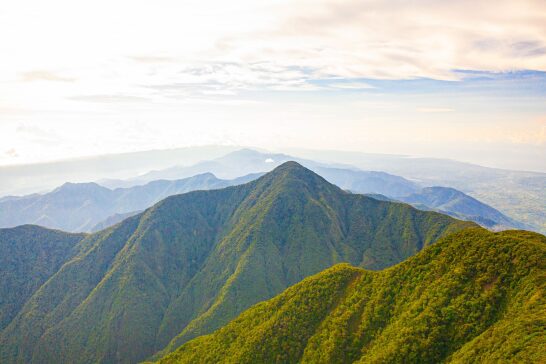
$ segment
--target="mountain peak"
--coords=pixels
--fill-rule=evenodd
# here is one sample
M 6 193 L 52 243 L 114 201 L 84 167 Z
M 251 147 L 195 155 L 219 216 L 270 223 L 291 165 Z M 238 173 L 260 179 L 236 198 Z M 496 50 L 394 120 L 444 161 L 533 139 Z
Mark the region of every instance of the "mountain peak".
M 101 186 L 94 182 L 76 183 L 71 182 L 67 182 L 55 189 L 53 192 L 79 192 L 100 191 L 98 190 L 105 191 L 110 190 L 106 188 Z
M 297 162 L 293 161 L 288 161 L 283 163 L 274 169 L 273 172 L 276 171 L 284 170 L 289 171 L 295 171 L 299 169 L 309 171 L 307 172 L 314 173 Z
M 326 184 L 331 185 L 330 183 L 314 172 L 298 163 L 294 161 L 287 161 L 277 167 L 267 174 L 265 175 L 275 179 L 291 179 L 308 182 L 312 181 L 315 183 L 319 183 L 321 182 Z
M 188 179 L 192 178 L 199 179 L 217 179 L 216 175 L 214 173 L 208 172 L 204 172 L 206 173 L 201 173 L 191 177 L 186 178 Z

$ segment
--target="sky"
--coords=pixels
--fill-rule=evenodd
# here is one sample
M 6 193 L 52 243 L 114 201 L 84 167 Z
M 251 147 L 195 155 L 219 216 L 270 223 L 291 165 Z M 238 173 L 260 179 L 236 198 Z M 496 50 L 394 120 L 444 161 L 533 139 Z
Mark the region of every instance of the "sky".
M 503 168 L 546 171 L 546 4 L 544 0 L 403 1 L 337 0 L 125 1 L 5 0 L 0 3 L 0 165 L 22 164 L 101 154 L 213 144 L 253 146 L 282 152 L 283 148 L 328 149 L 450 158 Z

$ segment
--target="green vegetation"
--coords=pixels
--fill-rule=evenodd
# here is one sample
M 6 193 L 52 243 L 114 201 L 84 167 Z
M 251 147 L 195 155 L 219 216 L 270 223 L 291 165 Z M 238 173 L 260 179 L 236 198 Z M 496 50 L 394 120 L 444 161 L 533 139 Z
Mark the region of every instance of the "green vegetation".
M 546 363 L 546 300 L 544 296 L 546 285 L 546 236 L 523 231 L 509 231 L 494 233 L 476 227 L 450 235 L 405 262 L 379 272 L 368 271 L 345 264 L 337 265 L 305 280 L 270 300 L 257 304 L 216 332 L 192 340 L 161 360 L 160 364 L 183 363 L 453 363 L 486 363 L 493 362 Z
M 0 332 L 12 320 L 32 294 L 68 260 L 75 254 L 75 244 L 85 236 L 81 234 L 71 234 L 30 225 L 26 225 L 8 229 L 0 229 Z
M 143 212 L 110 228 L 88 236 L 76 246 L 77 253 L 39 288 L 0 334 L 0 362 L 51 363 L 61 362 L 82 363 L 133 363 L 147 358 L 166 347 L 165 353 L 200 335 L 213 332 L 256 303 L 272 297 L 305 278 L 341 262 L 371 269 L 381 269 L 403 261 L 446 234 L 476 225 L 433 212 L 419 211 L 406 204 L 387 202 L 345 192 L 294 162 L 284 164 L 259 179 L 244 185 L 209 191 L 199 191 L 169 197 Z

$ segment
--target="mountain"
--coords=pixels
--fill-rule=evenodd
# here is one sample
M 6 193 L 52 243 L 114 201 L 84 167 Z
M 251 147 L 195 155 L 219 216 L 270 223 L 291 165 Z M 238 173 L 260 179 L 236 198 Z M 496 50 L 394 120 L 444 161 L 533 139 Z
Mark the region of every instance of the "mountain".
M 487 167 L 453 160 L 437 158 L 419 158 L 401 155 L 375 154 L 355 152 L 308 150 L 292 150 L 291 154 L 303 158 L 322 161 L 326 164 L 330 161 L 348 164 L 364 170 L 379 170 L 404 177 L 423 186 L 443 186 L 455 188 L 497 209 L 513 219 L 532 227 L 534 230 L 546 235 L 546 173 L 537 172 L 519 171 Z
M 502 212 L 510 218 L 525 224 L 542 233 L 546 234 L 546 206 L 543 202 L 546 198 L 546 173 L 521 171 L 484 167 L 479 165 L 441 158 L 419 158 L 403 155 L 376 154 L 357 152 L 297 149 L 287 151 L 290 157 L 285 154 L 276 154 L 284 158 L 274 162 L 280 163 L 289 160 L 301 162 L 307 160 L 321 161 L 323 166 L 364 170 L 384 171 L 389 174 L 400 176 L 420 186 L 443 186 L 455 188 Z M 111 188 L 127 187 L 143 184 L 164 177 L 150 178 L 144 181 L 126 179 L 141 174 L 154 168 L 161 171 L 174 165 L 192 166 L 203 160 L 211 160 L 241 148 L 230 146 L 207 146 L 162 150 L 157 150 L 101 156 L 30 165 L 0 166 L 0 196 L 25 194 L 48 191 L 66 181 L 83 182 L 100 180 L 99 184 Z M 215 172 L 211 169 L 205 168 L 192 173 L 180 175 L 167 179 L 180 179 L 211 171 L 221 178 L 231 178 Z M 278 165 L 263 160 L 256 161 L 261 165 L 270 166 L 254 172 L 267 172 Z M 230 171 L 239 171 L 235 177 L 250 173 L 248 169 L 237 168 Z M 377 191 L 357 191 L 361 193 L 371 192 L 382 193 Z
M 117 185 L 133 186 L 111 190 L 95 183 L 76 184 L 68 183 L 50 193 L 42 195 L 37 194 L 20 197 L 7 197 L 0 200 L 0 226 L 9 227 L 25 224 L 34 224 L 76 232 L 80 231 L 95 232 L 113 225 L 149 207 L 165 197 L 194 190 L 219 188 L 248 182 L 261 176 L 264 172 L 256 172 L 271 169 L 291 157 L 283 154 L 268 154 L 246 149 L 231 153 L 215 160 L 207 161 L 188 167 L 175 167 L 162 171 L 153 172 L 137 181 L 144 184 L 148 178 L 173 178 L 196 173 L 201 173 L 187 178 L 175 180 L 155 180 L 142 185 L 133 185 L 136 181 L 120 181 Z M 496 230 L 511 228 L 533 229 L 532 227 L 518 222 L 506 216 L 497 210 L 455 189 L 441 187 L 421 188 L 414 183 L 401 177 L 381 172 L 356 170 L 349 166 L 339 167 L 327 166 L 308 160 L 299 160 L 319 175 L 343 189 L 357 193 L 385 195 L 392 199 L 407 202 L 420 209 L 438 211 L 460 219 L 473 221 L 485 227 Z M 220 180 L 206 169 L 232 177 L 238 173 L 253 172 L 230 180 Z
M 0 331 L 4 329 L 31 296 L 42 285 L 67 261 L 76 254 L 75 245 L 84 238 L 85 234 L 71 234 L 47 229 L 37 226 L 26 225 L 10 229 L 0 229 Z
M 367 196 L 381 201 L 404 202 L 409 204 L 418 209 L 428 211 L 436 211 L 462 220 L 475 222 L 481 226 L 493 231 L 499 231 L 513 229 L 522 229 L 533 230 L 530 226 L 518 222 L 508 217 L 497 210 L 455 189 L 437 186 L 435 187 L 427 187 L 416 193 L 400 197 L 397 199 L 388 197 L 384 195 L 371 193 L 365 194 Z
M 233 179 L 245 175 L 253 173 L 263 173 L 268 172 L 282 164 L 288 161 L 295 160 L 294 157 L 285 154 L 260 152 L 252 149 L 241 149 L 229 153 L 211 160 L 204 160 L 192 165 L 177 165 L 164 169 L 152 171 L 132 179 L 134 183 L 139 183 L 146 182 L 158 179 L 165 179 L 170 180 L 189 177 L 198 174 L 210 172 L 221 178 L 228 179 Z
M 153 171 L 133 179 L 132 184 L 140 184 L 157 179 L 164 179 L 171 180 L 208 172 L 224 178 L 230 179 L 249 174 L 262 174 L 271 170 L 288 161 L 295 161 L 318 174 L 327 180 L 343 189 L 361 193 L 379 193 L 395 197 L 402 196 L 418 191 L 420 187 L 413 182 L 401 177 L 382 172 L 359 170 L 349 165 L 326 164 L 277 153 L 265 153 L 250 149 L 242 149 L 212 160 L 200 162 L 191 166 L 176 166 L 162 170 Z M 124 183 L 131 186 L 131 180 Z
M 169 188 L 164 188 L 161 194 L 154 196 L 152 202 L 161 199 L 157 196 L 166 197 L 184 192 L 189 192 L 194 190 L 198 190 L 220 188 L 224 186 L 244 184 L 260 177 L 261 173 L 250 174 L 230 180 L 221 180 L 217 179 L 210 173 L 196 176 L 184 180 L 172 181 L 160 181 L 161 184 L 169 186 Z M 101 221 L 91 228 L 89 232 L 97 232 L 114 225 L 129 217 L 133 216 L 142 212 L 141 210 L 122 213 L 116 213 Z M 149 200 L 144 202 L 140 201 L 138 203 L 144 207 L 150 207 L 153 203 Z M 137 201 L 140 197 L 139 193 L 129 194 Z M 127 188 L 126 190 L 130 191 L 135 190 L 137 191 L 141 188 L 137 187 Z M 147 183 L 147 186 L 160 183 L 158 181 Z M 203 180 L 198 177 L 208 177 Z M 189 184 L 184 181 L 191 181 Z
M 143 360 L 166 346 L 168 351 L 197 336 L 214 331 L 257 302 L 270 298 L 303 279 L 337 263 L 344 262 L 370 269 L 381 269 L 400 262 L 449 233 L 476 225 L 433 212 L 421 211 L 404 204 L 380 201 L 361 195 L 347 193 L 297 163 L 288 162 L 256 180 L 246 184 L 217 190 L 199 191 L 168 197 L 142 213 L 129 218 L 110 228 L 88 236 L 77 244 L 78 254 L 68 261 L 29 298 L 17 315 L 0 334 L 0 363 L 55 363 L 60 361 L 74 363 L 133 363 Z
M 140 210 L 138 211 L 133 211 L 125 213 L 117 213 L 106 218 L 98 223 L 90 229 L 90 232 L 97 232 L 119 223 L 124 220 L 132 216 L 139 214 L 143 212 L 144 211 Z
M 225 156 L 209 161 L 200 162 L 192 166 L 180 166 L 152 172 L 140 177 L 134 181 L 146 181 L 152 178 L 174 178 L 209 171 L 221 176 L 232 177 L 240 174 L 270 170 L 288 160 L 294 160 L 315 172 L 330 182 L 345 190 L 365 194 L 380 194 L 393 199 L 409 203 L 418 208 L 442 212 L 457 218 L 476 222 L 485 227 L 496 230 L 511 228 L 528 229 L 534 229 L 532 226 L 518 222 L 490 206 L 464 193 L 453 188 L 436 186 L 423 188 L 413 181 L 389 173 L 373 171 L 363 171 L 348 165 L 325 164 L 306 159 L 296 158 L 283 154 L 264 153 L 249 149 L 243 149 L 232 152 Z M 387 167 L 393 164 L 386 160 Z M 381 169 L 381 165 L 374 165 L 375 168 Z
M 368 271 L 345 264 L 337 265 L 302 281 L 271 300 L 257 304 L 214 333 L 194 339 L 161 360 L 160 364 L 183 363 L 462 363 L 489 363 L 496 362 L 541 363 L 546 361 L 546 333 L 546 300 L 544 296 L 546 271 L 546 236 L 524 231 L 509 231 L 493 233 L 480 228 L 467 230 L 450 235 L 406 261 L 392 268 L 378 272 Z
M 214 160 L 202 162 L 189 167 L 174 167 L 164 171 L 152 172 L 136 180 L 111 184 L 130 186 L 111 189 L 95 183 L 66 183 L 49 193 L 17 197 L 5 197 L 0 200 L 0 227 L 12 227 L 24 224 L 35 224 L 50 228 L 74 232 L 92 232 L 119 222 L 123 218 L 149 207 L 167 196 L 196 190 L 220 188 L 245 183 L 257 178 L 291 157 L 280 154 L 266 154 L 251 150 L 240 150 Z M 309 166 L 314 166 L 315 171 L 342 188 L 362 192 L 375 192 L 398 196 L 415 192 L 419 189 L 411 182 L 399 177 L 380 172 L 369 172 L 337 168 L 328 168 L 307 160 Z M 232 178 L 220 179 L 209 171 Z
M 419 209 L 429 209 L 444 213 L 457 218 L 465 220 L 473 221 L 485 227 L 496 230 L 501 230 L 509 228 L 528 228 L 528 227 L 508 217 L 490 206 L 485 204 L 462 192 L 452 188 L 435 186 L 424 188 L 419 192 L 398 198 L 399 200 L 410 204 Z
M 372 193 L 386 195 L 396 198 L 417 192 L 420 189 L 418 185 L 402 177 L 389 174 L 384 172 L 372 171 L 364 171 L 349 169 L 316 166 L 309 168 L 330 182 L 344 189 L 358 193 Z
M 221 188 L 235 184 L 239 184 L 258 177 L 255 175 L 244 176 L 233 180 L 225 180 L 219 179 L 209 172 L 184 179 L 172 181 L 162 180 L 153 181 L 144 185 L 127 188 L 108 189 L 95 183 L 66 183 L 51 192 L 42 195 L 38 194 L 16 198 L 6 198 L 0 202 L 0 227 L 11 227 L 24 224 L 34 224 L 56 229 L 75 232 L 96 231 L 97 228 L 104 228 L 120 221 L 120 218 L 129 216 L 147 208 L 166 197 L 195 190 Z
M 216 158 L 239 148 L 231 146 L 212 146 L 189 147 L 161 150 L 153 150 L 94 156 L 77 158 L 41 163 L 7 166 L 0 166 L 0 196 L 28 194 L 49 191 L 67 181 L 79 182 L 79 183 L 99 180 L 106 178 L 126 179 L 141 174 L 154 168 L 166 168 L 175 164 L 183 164 L 190 165 L 205 159 Z

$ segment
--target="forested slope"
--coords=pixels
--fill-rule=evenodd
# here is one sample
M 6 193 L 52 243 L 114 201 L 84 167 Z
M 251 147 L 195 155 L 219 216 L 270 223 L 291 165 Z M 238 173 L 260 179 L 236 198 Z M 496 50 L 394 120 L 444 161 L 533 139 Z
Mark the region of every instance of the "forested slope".
M 452 234 L 408 260 L 378 273 L 342 264 L 306 279 L 271 300 L 257 304 L 214 333 L 192 340 L 161 360 L 160 364 L 181 363 L 442 363 L 474 363 L 497 362 L 537 363 L 546 361 L 546 300 L 544 296 L 546 285 L 546 237 L 521 230 L 492 233 L 479 227 Z
M 82 234 L 72 234 L 30 225 L 26 225 L 8 229 L 0 229 L 0 332 L 16 315 L 29 297 L 59 269 L 61 265 L 74 256 L 76 252 L 75 245 L 86 236 Z
M 18 314 L 0 334 L 0 362 L 69 363 L 133 363 L 144 359 L 167 346 L 166 352 L 199 335 L 210 333 L 228 322 L 253 304 L 272 297 L 305 278 L 340 262 L 346 262 L 371 269 L 381 269 L 397 263 L 416 253 L 445 234 L 475 225 L 437 213 L 417 210 L 405 204 L 380 201 L 364 196 L 347 193 L 296 163 L 290 162 L 248 184 L 217 190 L 199 191 L 169 197 L 143 212 L 127 219 L 111 228 L 89 235 L 77 245 L 77 255 L 68 261 L 30 297 Z

